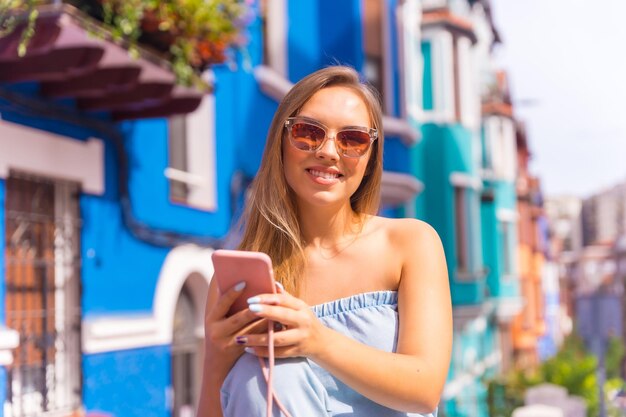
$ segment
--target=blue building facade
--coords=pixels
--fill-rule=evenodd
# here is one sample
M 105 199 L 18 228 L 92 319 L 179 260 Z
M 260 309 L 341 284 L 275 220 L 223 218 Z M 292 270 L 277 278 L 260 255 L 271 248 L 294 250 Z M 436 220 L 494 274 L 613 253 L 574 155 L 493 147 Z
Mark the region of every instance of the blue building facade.
M 499 315 L 501 297 L 516 297 L 516 285 L 502 283 L 500 263 L 504 257 L 497 219 L 515 200 L 511 184 L 486 180 L 481 161 L 486 148 L 481 105 L 481 74 L 490 72 L 488 51 L 496 35 L 483 2 L 396 0 L 269 0 L 253 4 L 258 16 L 249 28 L 248 58 L 236 60 L 237 68 L 219 65 L 203 75 L 214 91 L 207 95 L 173 86 L 173 76 L 144 58 L 123 64 L 140 70 L 139 85 L 169 84 L 172 92 L 160 101 L 149 95 L 138 100 L 109 92 L 101 72 L 92 73 L 93 80 L 106 85 L 96 92 L 86 88 L 67 96 L 54 96 L 56 78 L 33 71 L 20 80 L 0 80 L 0 226 L 4 257 L 0 257 L 0 397 L 6 417 L 32 413 L 85 411 L 113 416 L 193 416 L 199 388 L 205 298 L 212 273 L 211 251 L 237 241 L 232 235 L 246 187 L 258 168 L 269 124 L 278 103 L 294 82 L 315 70 L 336 63 L 351 65 L 382 93 L 385 135 L 384 166 L 381 214 L 392 217 L 416 217 L 431 223 L 441 235 L 447 255 L 455 318 L 454 353 L 440 413 L 447 416 L 487 416 L 482 376 L 498 371 L 502 355 Z M 84 73 L 113 68 L 105 58 L 120 53 L 116 44 L 88 37 L 76 14 L 59 11 L 49 28 L 59 28 L 88 54 L 99 48 L 104 52 Z M 38 56 L 64 50 L 64 43 L 53 41 L 46 50 L 28 52 Z M 0 67 L 17 63 L 20 57 L 0 58 Z M 60 68 L 62 76 L 77 77 L 74 68 Z M 494 195 L 493 205 L 486 204 L 485 194 Z M 45 313 L 32 320 L 35 310 Z
M 252 107 L 256 84 L 250 74 L 219 66 L 203 75 L 213 91 L 209 94 L 176 85 L 172 70 L 143 51 L 138 59 L 131 58 L 126 50 L 105 36 L 93 38 L 89 17 L 66 5 L 42 10 L 34 37 L 24 58 L 11 51 L 11 37 L 0 39 L 4 51 L 0 61 L 0 154 L 0 219 L 2 253 L 0 294 L 0 416 L 103 414 L 109 416 L 192 416 L 199 388 L 204 304 L 212 271 L 210 255 L 213 248 L 223 246 L 234 219 L 246 178 L 254 173 L 256 161 L 245 159 L 260 155 L 262 140 L 247 144 L 238 139 L 253 133 L 261 137 L 264 126 L 254 126 L 252 111 L 242 112 L 239 98 Z M 238 114 L 244 114 L 248 122 L 242 124 Z M 129 81 L 123 90 L 120 86 L 122 80 Z

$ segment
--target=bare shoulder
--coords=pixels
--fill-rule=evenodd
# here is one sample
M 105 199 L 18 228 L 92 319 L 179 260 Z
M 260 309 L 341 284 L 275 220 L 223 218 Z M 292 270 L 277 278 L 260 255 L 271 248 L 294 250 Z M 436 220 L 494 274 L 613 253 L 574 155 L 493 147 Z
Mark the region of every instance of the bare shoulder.
M 395 219 L 376 217 L 377 226 L 386 236 L 390 251 L 394 256 L 400 271 L 400 281 L 406 284 L 410 282 L 416 283 L 431 283 L 436 280 L 447 284 L 447 264 L 441 239 L 435 229 L 427 223 L 421 220 L 404 218 Z
M 408 251 L 415 255 L 415 250 L 422 248 L 429 247 L 433 245 L 440 246 L 441 242 L 438 234 L 434 228 L 427 223 L 418 219 L 404 218 L 396 219 L 390 218 L 376 217 L 376 222 L 381 229 L 387 234 L 390 243 L 395 250 Z

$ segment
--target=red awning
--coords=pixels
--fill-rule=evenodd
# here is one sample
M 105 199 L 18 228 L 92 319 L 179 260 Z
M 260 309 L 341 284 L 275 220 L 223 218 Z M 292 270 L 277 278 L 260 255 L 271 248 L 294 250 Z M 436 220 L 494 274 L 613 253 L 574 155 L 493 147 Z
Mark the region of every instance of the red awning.
M 23 27 L 19 27 L 9 35 L 0 39 L 0 83 L 39 82 L 41 95 L 49 99 L 75 99 L 77 108 L 86 112 L 111 112 L 116 120 L 162 117 L 193 112 L 200 104 L 203 94 L 200 90 L 177 86 L 175 77 L 166 61 L 155 55 L 142 50 L 138 59 L 131 57 L 126 47 L 115 42 L 100 24 L 70 5 L 63 4 L 58 6 L 44 6 L 40 9 L 33 38 L 29 42 L 26 55 L 20 58 L 17 51 Z

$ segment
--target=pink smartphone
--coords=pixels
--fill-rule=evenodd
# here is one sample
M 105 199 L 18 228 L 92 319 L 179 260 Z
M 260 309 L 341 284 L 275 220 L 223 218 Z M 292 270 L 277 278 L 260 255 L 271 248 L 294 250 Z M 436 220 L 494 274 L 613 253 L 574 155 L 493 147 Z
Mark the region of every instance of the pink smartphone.
M 272 263 L 270 258 L 266 253 L 248 251 L 232 250 L 222 250 L 213 251 L 212 258 L 214 269 L 214 279 L 216 279 L 219 291 L 223 294 L 238 283 L 245 281 L 246 285 L 241 295 L 235 300 L 228 313 L 229 316 L 248 307 L 247 298 L 264 293 L 275 293 L 276 291 L 273 275 Z

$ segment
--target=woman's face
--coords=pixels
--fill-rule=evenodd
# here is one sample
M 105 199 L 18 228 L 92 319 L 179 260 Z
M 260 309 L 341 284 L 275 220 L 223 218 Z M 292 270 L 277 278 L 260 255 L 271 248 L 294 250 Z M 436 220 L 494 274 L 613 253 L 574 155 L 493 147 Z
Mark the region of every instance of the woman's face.
M 336 148 L 335 141 L 328 138 L 334 138 L 337 132 L 346 126 L 372 127 L 367 107 L 359 95 L 350 88 L 339 86 L 325 88 L 317 92 L 306 102 L 298 116 L 316 120 L 327 126 L 327 139 L 319 149 L 311 152 L 300 150 L 292 145 L 286 132 L 282 144 L 285 179 L 294 192 L 300 207 L 309 206 L 336 205 L 340 207 L 349 203 L 350 198 L 358 188 L 366 171 L 372 147 L 361 158 L 350 158 L 341 155 Z

